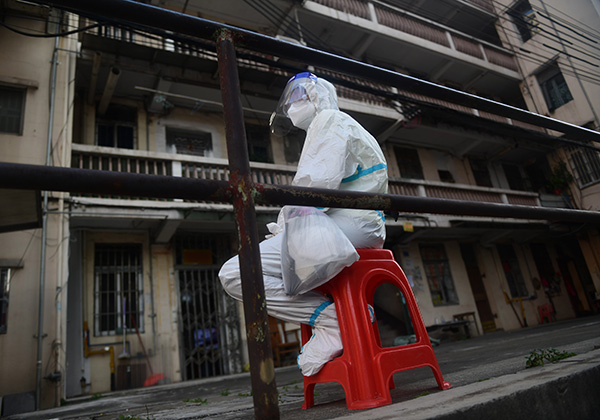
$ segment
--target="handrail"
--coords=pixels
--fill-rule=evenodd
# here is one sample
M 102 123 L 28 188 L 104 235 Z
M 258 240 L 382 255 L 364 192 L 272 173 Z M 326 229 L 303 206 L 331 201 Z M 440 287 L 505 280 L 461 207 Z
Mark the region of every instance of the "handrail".
M 229 180 L 229 165 L 226 159 L 124 149 L 86 145 L 72 143 L 72 168 L 103 170 L 153 175 L 166 175 L 200 179 Z M 438 198 L 458 199 L 468 201 L 527 205 L 532 206 L 540 206 L 538 193 L 444 182 L 401 178 L 389 178 L 389 189 L 392 194 Z M 296 166 L 250 162 L 251 173 L 253 182 L 270 185 L 290 185 L 296 170 Z

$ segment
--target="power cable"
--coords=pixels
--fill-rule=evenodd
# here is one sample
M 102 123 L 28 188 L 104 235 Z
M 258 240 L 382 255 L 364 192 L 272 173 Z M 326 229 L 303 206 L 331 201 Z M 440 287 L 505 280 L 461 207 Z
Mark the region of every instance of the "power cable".
M 527 57 L 527 60 L 535 64 L 540 65 L 547 64 L 548 58 L 538 53 L 534 53 L 520 47 L 519 50 L 513 50 L 514 54 L 519 57 L 526 58 L 520 51 L 521 50 L 524 52 L 537 55 L 541 58 L 537 60 L 531 57 Z M 587 80 L 593 83 L 599 83 L 600 80 L 595 78 L 598 73 L 594 70 L 590 70 L 577 66 L 573 66 L 573 68 L 581 73 L 584 73 L 588 76 L 585 76 Z M 504 29 L 516 34 L 520 37 L 519 31 L 512 29 L 510 25 L 503 25 Z M 444 17 L 428 10 L 428 14 L 439 19 Z M 512 23 L 510 20 L 503 16 L 497 15 L 499 19 Z M 578 75 L 573 72 L 568 72 L 564 71 L 565 74 Z M 539 43 L 535 36 L 533 42 Z M 423 11 L 422 7 L 416 11 Z M 587 53 L 590 56 L 595 57 L 593 54 Z M 592 66 L 596 67 L 596 64 L 590 63 Z M 473 12 L 466 12 L 474 15 Z M 538 48 L 543 49 L 542 45 Z M 508 10 L 508 7 L 504 8 Z M 481 30 L 479 33 L 483 33 Z
M 30 37 L 43 38 L 52 38 L 71 35 L 74 34 L 87 31 L 96 28 L 102 25 L 99 23 L 82 28 L 75 29 L 70 31 L 52 34 L 32 33 L 22 31 L 11 26 L 0 20 L 0 26 L 2 26 L 9 30 L 14 32 L 18 34 Z

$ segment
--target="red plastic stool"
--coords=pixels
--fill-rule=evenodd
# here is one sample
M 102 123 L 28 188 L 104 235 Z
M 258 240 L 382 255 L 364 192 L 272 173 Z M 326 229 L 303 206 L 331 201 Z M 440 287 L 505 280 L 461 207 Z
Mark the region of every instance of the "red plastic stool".
M 400 266 L 396 263 L 390 250 L 378 249 L 358 249 L 360 259 L 351 266 L 345 269 L 333 279 L 317 289 L 332 296 L 335 303 L 344 351 L 342 355 L 326 364 L 318 374 L 310 377 L 304 377 L 304 393 L 305 399 L 302 409 L 308 409 L 314 405 L 314 388 L 317 383 L 336 382 L 343 385 L 348 409 L 365 409 L 391 404 L 390 389 L 394 389 L 393 374 L 400 371 L 427 366 L 431 368 L 440 389 L 447 389 L 451 387 L 443 378 L 418 307 L 410 286 Z M 415 343 L 402 346 L 385 348 L 381 347 L 377 324 L 371 322 L 368 305 L 373 303 L 373 298 L 376 288 L 384 283 L 391 283 L 400 289 L 406 301 L 417 339 Z M 302 343 L 306 343 L 312 335 L 312 328 L 302 323 Z

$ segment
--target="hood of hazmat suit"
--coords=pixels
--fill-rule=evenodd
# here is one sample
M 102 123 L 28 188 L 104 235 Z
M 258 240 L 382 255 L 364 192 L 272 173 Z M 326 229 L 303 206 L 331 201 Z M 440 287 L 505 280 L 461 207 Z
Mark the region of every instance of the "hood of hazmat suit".
M 387 165 L 384 155 L 376 139 L 349 115 L 339 110 L 335 87 L 329 82 L 310 73 L 306 72 L 295 75 L 289 80 L 279 102 L 277 110 L 271 118 L 271 127 L 274 132 L 281 128 L 281 122 L 286 119 L 288 124 L 307 131 L 305 141 L 292 185 L 298 186 L 379 193 L 387 193 L 388 188 Z M 382 211 L 339 209 L 325 209 L 357 248 L 382 248 L 385 237 L 384 217 Z M 368 232 L 370 240 L 364 241 L 364 232 Z

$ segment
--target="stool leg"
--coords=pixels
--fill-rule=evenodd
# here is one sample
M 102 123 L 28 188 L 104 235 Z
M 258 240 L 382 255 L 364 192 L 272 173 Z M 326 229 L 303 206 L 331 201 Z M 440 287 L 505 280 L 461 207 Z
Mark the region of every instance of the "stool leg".
M 314 406 L 314 391 L 315 383 L 311 383 L 307 385 L 305 382 L 304 389 L 304 402 L 302 405 L 302 409 L 308 409 Z

